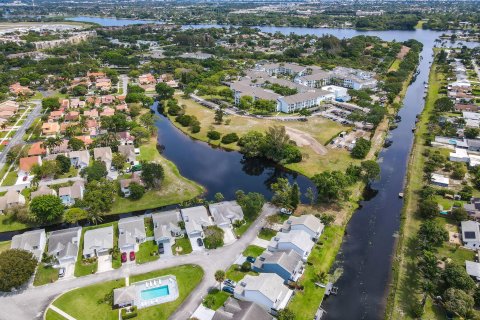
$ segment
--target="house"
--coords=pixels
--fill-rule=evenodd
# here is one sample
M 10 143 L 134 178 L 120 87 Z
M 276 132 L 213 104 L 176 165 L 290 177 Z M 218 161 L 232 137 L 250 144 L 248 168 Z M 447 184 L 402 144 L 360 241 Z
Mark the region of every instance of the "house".
M 39 141 L 40 142 L 36 142 L 30 145 L 30 147 L 28 151 L 28 156 L 37 156 L 46 155 L 46 150 L 43 146 L 43 142 Z
M 463 205 L 464 210 L 465 209 L 469 216 L 475 219 L 480 219 L 480 198 L 471 198 L 470 202 Z
M 288 221 L 285 221 L 282 227 L 282 232 L 289 232 L 292 230 L 301 230 L 307 232 L 314 241 L 318 239 L 323 232 L 324 226 L 318 218 L 313 215 L 309 214 L 307 215 L 303 215 L 298 217 L 294 216 L 289 217 Z
M 63 139 L 59 145 L 54 147 L 53 148 L 50 152 L 56 154 L 60 153 L 65 154 L 69 152 L 70 150 L 69 144 L 69 140 L 65 139 Z
M 466 139 L 466 142 L 468 146 L 468 150 L 471 151 L 480 152 L 480 140 L 478 139 Z
M 111 104 L 115 101 L 115 97 L 111 95 L 105 95 L 100 97 L 101 101 L 101 104 Z
M 131 183 L 135 182 L 136 183 L 143 186 L 144 184 L 141 178 L 141 172 L 138 172 L 138 171 L 133 173 L 131 178 L 127 179 L 121 179 L 120 182 L 120 187 L 121 191 L 124 196 L 125 197 L 129 197 L 131 194 L 130 187 Z
M 68 154 L 69 157 L 71 162 L 71 165 L 78 169 L 82 169 L 88 166 L 89 164 L 90 159 L 90 155 L 88 151 L 86 150 L 81 150 L 77 151 L 73 151 Z
M 83 257 L 88 258 L 98 256 L 108 255 L 113 248 L 113 241 L 114 233 L 113 226 L 106 227 L 88 230 L 84 234 L 84 238 Z
M 83 113 L 83 116 L 86 117 L 94 119 L 98 119 L 99 118 L 99 114 L 97 110 L 95 109 L 91 109 L 93 110 L 88 110 Z
M 119 235 L 118 238 L 118 247 L 121 252 L 128 252 L 133 251 L 137 252 L 139 249 L 139 244 L 146 241 L 146 237 L 145 226 L 143 217 L 131 217 L 127 218 L 121 219 L 118 222 Z
M 70 206 L 74 204 L 76 199 L 83 199 L 84 191 L 85 190 L 84 183 L 81 181 L 76 181 L 72 186 L 59 188 L 58 196 L 59 196 L 65 206 Z
M 32 157 L 28 157 L 20 158 L 19 163 L 19 170 L 18 175 L 19 177 L 28 176 L 34 166 L 37 165 L 41 166 L 42 164 L 42 160 L 40 156 L 30 156 Z
M 30 252 L 39 260 L 41 259 L 45 248 L 46 242 L 46 234 L 44 229 L 35 230 L 24 232 L 24 233 L 13 236 L 11 243 L 11 249 L 17 249 L 24 250 Z
M 275 252 L 265 251 L 261 256 L 257 258 L 255 262 L 252 266 L 252 270 L 256 272 L 263 273 L 274 273 L 278 275 L 287 282 L 290 281 L 296 282 L 303 272 L 304 265 L 302 258 L 298 253 L 291 249 L 286 251 L 279 251 Z
M 71 111 L 66 115 L 65 116 L 65 121 L 68 122 L 74 121 L 78 121 L 80 117 L 80 113 L 77 111 Z
M 119 145 L 118 148 L 118 152 L 124 156 L 125 156 L 127 162 L 134 164 L 132 163 L 137 160 L 136 159 L 135 149 L 133 145 Z
M 275 314 L 279 311 L 285 308 L 292 296 L 293 290 L 288 289 L 283 283 L 285 282 L 281 277 L 274 273 L 262 273 L 258 276 L 246 275 L 237 285 L 234 290 L 234 297 L 240 300 L 254 302 L 268 312 Z
M 198 206 L 196 207 L 181 209 L 181 216 L 185 223 L 186 232 L 189 238 L 199 238 L 197 237 L 203 238 L 204 236 L 203 228 L 209 226 L 213 225 L 211 220 L 205 207 L 203 206 Z
M 236 201 L 226 201 L 222 202 L 209 205 L 209 210 L 211 214 L 216 225 L 223 227 L 231 227 L 234 222 L 239 221 L 243 221 L 244 219 L 243 211 Z
M 4 213 L 5 210 L 12 207 L 25 205 L 25 197 L 20 193 L 15 190 L 11 189 L 9 189 L 6 194 L 0 197 L 0 213 Z
M 57 135 L 60 131 L 60 126 L 58 122 L 47 122 L 42 124 L 42 134 L 47 137 L 53 137 Z
M 456 147 L 455 152 L 451 152 L 449 155 L 449 160 L 455 162 L 460 162 L 469 163 L 470 159 L 470 158 L 466 149 L 457 148 Z
M 464 247 L 465 247 L 469 249 L 476 250 L 480 249 L 480 225 L 478 222 L 474 221 L 462 221 L 461 224 L 462 239 Z
M 342 67 L 335 67 L 330 73 L 330 78 L 329 83 L 339 85 L 343 87 L 359 90 L 367 88 L 374 89 L 377 85 L 377 80 L 373 77 L 376 75 L 372 72 L 369 72 L 357 69 Z
M 108 107 L 106 108 L 100 113 L 100 117 L 109 117 L 114 115 L 115 113 L 115 109 Z
M 52 195 L 56 196 L 57 194 L 57 192 L 53 189 L 49 188 L 48 186 L 42 185 L 36 191 L 32 191 L 30 195 L 30 198 L 33 199 L 36 197 L 46 195 Z
M 55 110 L 50 112 L 48 119 L 49 122 L 54 122 L 58 121 L 63 118 L 64 114 L 64 111 L 62 110 Z
M 103 161 L 105 163 L 107 171 L 108 170 L 110 170 L 112 161 L 112 152 L 110 147 L 97 147 L 99 148 L 94 148 L 94 159 L 97 160 Z
M 181 220 L 179 211 L 174 210 L 153 214 L 152 216 L 154 235 L 154 239 L 157 245 L 163 244 L 165 253 L 172 251 L 171 247 L 175 244 L 175 238 L 184 236 L 184 231 L 180 228 L 179 223 Z
M 468 275 L 469 275 L 477 281 L 480 281 L 480 263 L 471 261 L 465 261 L 466 267 L 466 271 Z
M 229 297 L 222 307 L 216 310 L 215 314 L 211 320 L 270 320 L 274 320 L 274 317 L 257 304 L 253 302 L 249 301 L 243 301 L 239 300 Z
M 89 135 L 86 135 L 82 136 L 78 136 L 74 137 L 82 141 L 87 146 L 91 145 L 93 142 L 93 141 Z
M 29 95 L 33 93 L 32 90 L 25 86 L 19 85 L 21 84 L 17 82 L 9 86 L 9 89 L 11 93 L 17 96 L 22 95 Z
M 113 292 L 113 304 L 114 308 L 121 308 L 129 306 L 133 306 L 137 295 L 137 291 L 135 286 L 126 286 L 128 287 L 123 287 L 114 289 Z
M 431 173 L 431 183 L 434 185 L 441 186 L 439 187 L 444 187 L 448 188 L 449 186 L 449 178 L 444 176 L 445 175 L 437 174 L 433 173 L 432 175 Z
M 77 260 L 78 252 L 79 248 L 79 244 L 81 236 L 82 227 L 76 227 L 72 228 L 54 231 L 51 232 L 48 239 L 48 254 L 55 257 L 59 266 L 66 266 L 70 264 L 74 264 Z
M 135 137 L 130 134 L 129 132 L 125 131 L 124 132 L 120 132 L 116 133 L 117 140 L 119 141 L 120 145 L 133 145 L 134 143 Z
M 294 81 L 305 86 L 312 88 L 320 88 L 328 84 L 329 83 L 330 75 L 327 71 L 318 70 L 317 72 L 299 77 L 296 77 Z
M 138 77 L 138 81 L 140 85 L 145 85 L 149 84 L 156 83 L 155 77 L 150 73 L 145 74 L 141 75 Z
M 268 250 L 274 252 L 279 251 L 283 251 L 292 249 L 299 254 L 302 258 L 302 260 L 306 261 L 315 243 L 311 239 L 310 234 L 302 230 L 293 230 L 287 233 L 279 232 L 272 238 L 268 245 Z

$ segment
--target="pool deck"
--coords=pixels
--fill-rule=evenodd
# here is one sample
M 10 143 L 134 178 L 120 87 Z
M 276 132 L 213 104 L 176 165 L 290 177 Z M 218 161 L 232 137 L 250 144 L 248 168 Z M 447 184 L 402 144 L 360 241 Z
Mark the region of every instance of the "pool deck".
M 135 302 L 134 303 L 137 308 L 140 309 L 176 300 L 179 296 L 177 281 L 175 276 L 171 275 L 166 275 L 168 276 L 159 277 L 146 280 L 138 282 L 132 283 L 131 286 L 135 286 L 136 292 Z M 141 295 L 142 291 L 163 287 L 168 285 L 168 290 L 169 294 L 165 296 L 152 299 L 144 300 Z

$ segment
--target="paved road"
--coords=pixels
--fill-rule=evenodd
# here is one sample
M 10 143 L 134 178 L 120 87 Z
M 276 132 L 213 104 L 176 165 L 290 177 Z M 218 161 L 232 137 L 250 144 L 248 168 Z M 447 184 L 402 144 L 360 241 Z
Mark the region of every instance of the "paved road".
M 81 181 L 85 180 L 82 177 L 78 176 L 77 177 L 65 178 L 51 180 L 47 180 L 47 181 L 43 180 L 39 182 L 39 186 L 45 186 L 57 184 L 60 184 L 72 181 L 73 182 L 77 181 Z M 26 188 L 30 187 L 30 183 L 28 182 L 11 186 L 0 186 L 0 192 L 11 190 L 21 191 Z
M 122 83 L 122 87 L 123 91 L 122 90 L 122 95 L 126 95 L 127 93 L 129 78 L 127 75 L 120 75 L 120 78 Z
M 28 288 L 21 292 L 6 294 L 0 298 L 0 319 L 29 319 L 41 319 L 45 310 L 53 299 L 59 295 L 69 290 L 111 280 L 113 280 L 131 275 L 135 275 L 185 264 L 196 264 L 203 268 L 205 274 L 202 281 L 170 319 L 187 320 L 201 302 L 209 289 L 217 284 L 214 278 L 215 271 L 221 269 L 226 270 L 238 257 L 249 244 L 255 239 L 258 232 L 265 222 L 265 217 L 276 212 L 276 207 L 266 204 L 259 218 L 255 221 L 247 232 L 238 240 L 232 244 L 218 249 L 205 252 L 196 252 L 183 256 L 174 256 L 160 259 L 156 261 L 140 265 L 127 265 L 119 269 L 106 272 L 68 280 L 60 280 L 54 283 L 34 288 Z
M 41 100 L 33 100 L 29 102 L 35 103 L 35 106 L 31 113 L 27 117 L 25 121 L 19 128 L 14 135 L 7 146 L 1 151 L 0 156 L 0 169 L 5 163 L 6 155 L 13 146 L 22 142 L 23 141 L 23 137 L 28 127 L 32 124 L 34 120 L 40 116 L 42 109 Z
M 472 60 L 472 63 L 475 71 L 477 75 L 478 80 L 480 81 L 480 69 L 477 64 L 476 64 L 474 60 Z

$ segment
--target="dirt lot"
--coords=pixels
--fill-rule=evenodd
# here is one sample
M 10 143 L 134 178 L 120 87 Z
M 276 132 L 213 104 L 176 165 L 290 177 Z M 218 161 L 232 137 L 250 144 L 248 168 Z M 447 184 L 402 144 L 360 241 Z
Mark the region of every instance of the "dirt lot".
M 316 153 L 320 155 L 326 155 L 328 151 L 325 147 L 321 144 L 309 134 L 297 129 L 296 129 L 286 126 L 286 130 L 291 139 L 296 142 L 299 147 L 309 147 Z

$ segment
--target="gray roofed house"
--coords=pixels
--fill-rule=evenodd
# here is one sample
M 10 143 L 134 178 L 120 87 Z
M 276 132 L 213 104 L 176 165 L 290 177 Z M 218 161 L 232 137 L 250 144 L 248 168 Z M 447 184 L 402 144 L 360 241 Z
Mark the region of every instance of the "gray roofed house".
M 222 307 L 217 310 L 212 319 L 213 320 L 274 320 L 274 317 L 267 312 L 261 307 L 257 304 L 253 302 L 247 301 L 243 301 L 239 300 L 229 297 Z
M 35 191 L 31 192 L 31 199 L 33 199 L 36 197 L 46 195 L 57 195 L 57 192 L 53 189 L 49 188 L 48 186 L 42 185 Z
M 11 189 L 9 189 L 6 194 L 0 197 L 0 213 L 2 213 L 8 208 L 25 205 L 25 197 L 19 192 L 15 190 Z
M 466 142 L 468 146 L 468 150 L 473 151 L 480 151 L 480 139 L 466 139 Z
M 291 230 L 302 230 L 310 234 L 311 238 L 317 240 L 323 232 L 324 226 L 318 218 L 313 215 L 309 214 L 307 215 L 303 215 L 298 217 L 294 216 L 289 217 L 288 221 L 285 221 L 282 227 L 282 232 L 288 232 Z
M 293 290 L 288 289 L 283 283 L 285 282 L 281 277 L 274 273 L 262 273 L 258 276 L 246 275 L 237 285 L 234 290 L 234 297 L 241 300 L 254 302 L 269 312 L 275 313 L 280 310 L 284 309 L 292 296 Z
M 466 266 L 466 270 L 467 274 L 474 278 L 478 281 L 480 281 L 480 263 L 471 261 L 465 261 Z
M 119 235 L 118 240 L 118 247 L 121 252 L 128 252 L 133 251 L 137 252 L 139 248 L 139 244 L 146 241 L 146 234 L 144 221 L 144 217 L 131 217 L 127 218 L 121 219 L 118 222 Z
M 86 150 L 80 150 L 78 151 L 73 151 L 68 154 L 69 157 L 72 165 L 73 166 L 78 169 L 82 169 L 88 166 L 90 161 L 90 155 L 88 151 Z
M 240 206 L 236 201 L 225 201 L 218 203 L 210 204 L 209 207 L 210 212 L 213 217 L 214 221 L 218 226 L 227 227 L 232 225 L 236 221 L 240 221 L 244 220 L 243 210 Z
M 29 231 L 13 236 L 11 243 L 11 249 L 19 249 L 31 252 L 38 260 L 40 260 L 44 251 L 46 243 L 46 234 L 44 229 L 35 230 Z
M 63 205 L 69 206 L 73 205 L 77 199 L 83 199 L 84 189 L 85 189 L 83 181 L 76 181 L 72 186 L 59 188 L 58 196 L 59 196 L 62 201 Z
M 109 252 L 113 247 L 113 239 L 114 233 L 113 226 L 106 227 L 88 230 L 84 234 L 84 240 L 83 257 L 88 258 L 96 256 L 109 254 Z
M 59 265 L 62 266 L 67 265 L 71 263 L 75 263 L 77 259 L 82 227 L 76 227 L 72 228 L 54 231 L 51 232 L 48 239 L 48 254 L 54 256 L 57 260 Z
M 469 249 L 476 250 L 480 249 L 480 225 L 478 222 L 474 221 L 462 221 L 461 223 L 462 237 L 463 243 L 465 247 Z
M 204 236 L 203 227 L 214 225 L 211 220 L 205 207 L 203 206 L 198 206 L 196 207 L 181 209 L 181 214 L 183 219 L 185 223 L 185 227 L 188 237 L 191 238 L 199 237 L 203 238 Z
M 261 273 L 274 273 L 278 275 L 287 282 L 290 281 L 297 281 L 301 274 L 302 276 L 304 263 L 303 263 L 302 258 L 298 253 L 291 249 L 290 250 L 273 252 L 265 251 L 261 256 L 257 258 L 255 262 L 252 266 L 252 270 Z
M 119 145 L 118 148 L 118 152 L 124 156 L 126 157 L 127 162 L 134 162 L 136 159 L 135 149 L 134 145 Z
M 175 243 L 174 238 L 177 237 L 183 236 L 184 232 L 179 226 L 178 224 L 181 220 L 179 211 L 174 210 L 153 214 L 152 217 L 154 233 L 154 238 L 157 244 L 163 243 L 168 244 L 171 246 Z
M 97 160 L 103 161 L 105 163 L 107 170 L 110 170 L 112 161 L 112 151 L 110 147 L 97 147 L 99 148 L 94 148 L 94 159 Z
M 278 251 L 283 251 L 291 249 L 295 250 L 302 258 L 305 262 L 306 261 L 314 245 L 314 243 L 308 233 L 302 230 L 292 230 L 287 233 L 279 232 L 270 241 L 268 245 L 268 250 L 273 252 Z
M 132 183 L 136 183 L 140 185 L 144 186 L 144 184 L 141 178 L 141 171 L 137 171 L 132 174 L 131 178 L 125 179 L 121 179 L 120 182 L 120 189 L 124 197 L 130 197 L 131 193 L 130 186 Z
M 136 290 L 135 286 L 126 286 L 128 287 L 117 288 L 113 290 L 113 306 L 117 308 L 120 308 L 133 305 L 136 297 Z

